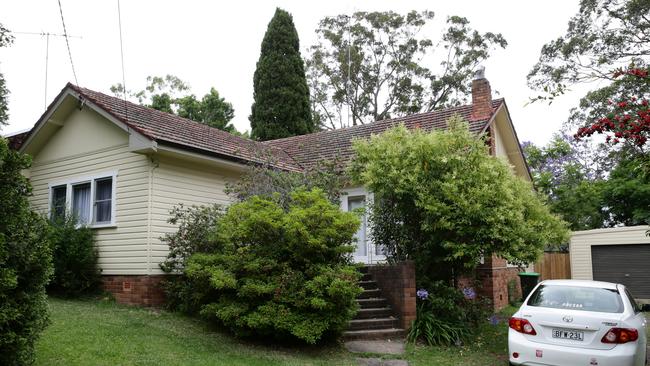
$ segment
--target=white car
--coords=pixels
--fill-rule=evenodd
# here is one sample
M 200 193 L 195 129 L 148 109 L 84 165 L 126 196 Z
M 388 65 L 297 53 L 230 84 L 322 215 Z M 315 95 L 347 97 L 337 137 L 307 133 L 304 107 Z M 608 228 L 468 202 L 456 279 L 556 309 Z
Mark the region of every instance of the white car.
M 509 321 L 508 347 L 510 365 L 624 366 L 642 366 L 646 364 L 646 318 L 641 308 L 623 285 L 605 282 L 570 280 L 549 280 L 540 282 Z

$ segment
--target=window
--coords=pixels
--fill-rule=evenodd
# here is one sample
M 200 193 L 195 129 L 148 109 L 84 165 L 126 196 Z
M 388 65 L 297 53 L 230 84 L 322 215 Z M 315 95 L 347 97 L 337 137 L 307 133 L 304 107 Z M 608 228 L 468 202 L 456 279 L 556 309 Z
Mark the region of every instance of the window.
M 94 212 L 95 223 L 110 223 L 112 214 L 112 178 L 105 178 L 96 180 Z
M 563 286 L 543 285 L 538 287 L 528 301 L 527 305 L 532 306 L 551 308 L 613 313 L 623 313 L 623 306 L 620 295 L 617 290 L 601 288 L 591 287 Z
M 90 221 L 90 199 L 91 183 L 83 183 L 83 184 L 72 185 L 72 208 L 71 212 L 73 216 L 77 219 L 79 224 L 83 225 L 87 225 Z
M 50 217 L 53 219 L 64 217 L 67 212 L 75 217 L 80 225 L 88 225 L 92 227 L 110 226 L 115 224 L 114 211 L 115 211 L 114 192 L 115 187 L 114 185 L 116 173 L 108 173 L 96 176 L 72 180 L 64 184 L 50 185 Z
M 640 313 L 642 310 L 642 309 L 638 304 L 630 292 L 626 289 L 625 292 L 635 313 L 636 314 Z
M 66 211 L 66 197 L 67 185 L 59 185 L 51 188 L 51 218 L 54 220 L 62 219 L 65 215 Z

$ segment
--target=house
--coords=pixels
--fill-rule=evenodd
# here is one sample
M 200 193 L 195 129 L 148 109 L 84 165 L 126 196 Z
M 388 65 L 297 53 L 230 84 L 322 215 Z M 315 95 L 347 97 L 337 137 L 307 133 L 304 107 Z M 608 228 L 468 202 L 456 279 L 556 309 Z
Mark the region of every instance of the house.
M 162 295 L 157 283 L 164 277 L 159 265 L 167 256 L 167 248 L 159 238 L 176 228 L 167 222 L 170 209 L 177 204 L 194 205 L 230 202 L 223 190 L 226 184 L 237 180 L 249 163 L 262 162 L 262 156 L 272 154 L 276 168 L 295 171 L 314 166 L 318 161 L 338 156 L 348 160 L 352 155 L 351 140 L 377 134 L 399 124 L 425 130 L 445 128 L 447 119 L 456 112 L 469 121 L 471 131 L 489 135 L 491 155 L 508 160 L 515 174 L 527 180 L 531 178 L 504 99 L 492 100 L 489 82 L 483 77 L 477 77 L 472 84 L 472 104 L 336 130 L 264 142 L 255 142 L 173 115 L 151 109 L 91 90 L 70 84 L 64 87 L 29 133 L 16 136 L 13 146 L 33 157 L 33 166 L 26 173 L 33 186 L 32 204 L 35 209 L 47 215 L 60 215 L 68 209 L 95 231 L 104 286 L 122 303 L 153 305 L 162 302 Z M 508 299 L 506 282 L 516 277 L 517 270 L 498 258 L 487 258 L 480 269 L 483 293 L 493 299 L 497 308 L 506 306 Z M 381 250 L 372 243 L 366 221 L 358 231 L 355 260 L 370 264 L 384 260 Z M 370 194 L 361 187 L 349 187 L 341 209 L 350 210 L 363 205 Z M 414 300 L 414 289 L 408 287 L 409 295 Z
M 571 237 L 570 244 L 571 278 L 582 280 L 597 280 L 624 284 L 639 302 L 650 303 L 650 273 L 648 269 L 650 264 L 650 236 L 646 235 L 650 227 L 645 225 L 620 227 L 588 230 L 573 232 Z

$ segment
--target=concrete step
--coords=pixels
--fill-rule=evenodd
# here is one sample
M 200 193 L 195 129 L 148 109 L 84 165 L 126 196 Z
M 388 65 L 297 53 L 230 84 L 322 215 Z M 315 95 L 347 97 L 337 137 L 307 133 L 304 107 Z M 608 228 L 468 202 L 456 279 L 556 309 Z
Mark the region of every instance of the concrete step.
M 387 307 L 388 305 L 388 301 L 384 298 L 379 297 L 375 298 L 357 298 L 357 300 L 356 300 L 359 305 L 361 309 L 372 308 L 376 308 Z
M 391 316 L 383 318 L 359 319 L 354 319 L 349 322 L 348 329 L 352 331 L 355 330 L 385 329 L 388 328 L 395 328 L 398 326 L 397 319 Z
M 398 328 L 388 328 L 384 329 L 360 330 L 350 330 L 343 333 L 343 338 L 347 340 L 371 340 L 380 339 L 384 340 L 395 339 L 402 339 L 405 335 L 405 330 Z
M 360 308 L 356 315 L 354 319 L 363 319 L 380 318 L 384 318 L 392 316 L 392 312 L 389 306 L 384 307 L 370 308 Z
M 360 299 L 377 298 L 381 296 L 381 290 L 377 288 L 375 289 L 367 289 L 362 292 L 356 299 Z
M 373 280 L 373 278 L 372 274 L 368 273 L 364 273 L 362 276 L 361 281 L 366 281 Z
M 363 281 L 359 281 L 358 284 L 359 286 L 365 289 L 378 289 L 377 282 L 373 280 L 361 280 Z
M 359 272 L 360 272 L 364 274 L 368 273 L 368 268 L 367 266 L 363 266 L 358 268 Z

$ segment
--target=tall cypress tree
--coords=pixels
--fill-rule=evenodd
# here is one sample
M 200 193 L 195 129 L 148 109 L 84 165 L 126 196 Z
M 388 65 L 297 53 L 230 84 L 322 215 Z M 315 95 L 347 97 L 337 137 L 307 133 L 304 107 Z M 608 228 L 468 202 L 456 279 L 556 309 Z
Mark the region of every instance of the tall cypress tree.
M 304 64 L 300 54 L 298 35 L 293 22 L 292 16 L 284 10 L 277 8 L 274 16 L 269 24 L 261 46 L 261 52 L 254 76 L 254 101 L 250 118 L 252 130 L 252 138 L 259 140 L 267 140 L 305 134 L 315 131 L 311 115 L 309 96 L 309 90 L 305 75 Z

